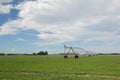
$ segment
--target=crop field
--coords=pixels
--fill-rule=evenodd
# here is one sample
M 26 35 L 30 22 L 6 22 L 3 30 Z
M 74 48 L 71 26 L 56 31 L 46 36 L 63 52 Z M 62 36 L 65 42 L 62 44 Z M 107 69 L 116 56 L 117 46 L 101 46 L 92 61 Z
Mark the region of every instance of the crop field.
M 106 55 L 108 56 L 90 56 L 92 57 L 86 56 L 79 56 L 79 58 L 77 59 L 72 58 L 74 57 L 69 57 L 68 59 L 64 59 L 62 55 L 57 55 L 39 56 L 30 56 L 21 55 L 17 56 L 0 56 L 0 80 L 120 80 L 120 56 Z

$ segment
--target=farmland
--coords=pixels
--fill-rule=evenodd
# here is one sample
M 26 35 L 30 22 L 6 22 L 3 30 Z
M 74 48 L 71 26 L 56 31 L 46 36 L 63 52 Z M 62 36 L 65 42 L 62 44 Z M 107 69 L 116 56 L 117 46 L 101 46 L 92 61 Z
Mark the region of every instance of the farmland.
M 69 59 L 64 59 L 63 56 L 59 55 L 38 56 L 28 56 L 19 55 L 15 56 L 0 56 L 0 80 L 102 80 L 120 80 L 120 56 L 111 55 L 103 56 L 90 56 L 92 57 L 86 56 L 80 56 L 79 59 L 74 59 L 73 57 L 67 58 Z

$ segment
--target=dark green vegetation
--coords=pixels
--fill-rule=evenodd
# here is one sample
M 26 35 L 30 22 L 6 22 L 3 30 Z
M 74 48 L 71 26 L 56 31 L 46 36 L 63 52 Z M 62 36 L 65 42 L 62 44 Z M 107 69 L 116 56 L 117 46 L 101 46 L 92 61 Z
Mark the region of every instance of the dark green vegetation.
M 33 53 L 33 55 L 48 55 L 48 52 L 47 51 L 43 52 L 45 51 L 40 51 L 37 53 Z
M 105 56 L 93 56 L 89 57 L 87 56 L 80 56 L 79 59 L 74 59 L 73 57 L 67 58 L 69 59 L 64 59 L 63 56 L 47 55 L 49 56 L 0 56 L 0 80 L 120 80 L 120 56 L 109 56 L 111 55 Z

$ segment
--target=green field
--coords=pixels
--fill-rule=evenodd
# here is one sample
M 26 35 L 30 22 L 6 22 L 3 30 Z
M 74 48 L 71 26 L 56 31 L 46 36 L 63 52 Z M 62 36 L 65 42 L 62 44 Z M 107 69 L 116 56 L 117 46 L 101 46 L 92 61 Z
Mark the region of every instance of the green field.
M 111 56 L 113 55 L 105 56 L 92 56 L 90 57 L 86 56 L 80 56 L 79 59 L 74 59 L 73 57 L 67 58 L 69 59 L 64 59 L 63 56 L 56 55 L 40 56 L 25 56 L 20 55 L 22 56 L 0 56 L 0 80 L 120 80 L 120 56 Z

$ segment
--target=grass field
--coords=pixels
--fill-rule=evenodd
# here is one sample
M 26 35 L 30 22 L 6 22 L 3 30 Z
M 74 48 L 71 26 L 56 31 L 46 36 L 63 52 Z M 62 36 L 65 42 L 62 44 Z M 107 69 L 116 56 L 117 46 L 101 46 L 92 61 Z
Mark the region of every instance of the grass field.
M 84 56 L 80 56 L 79 59 L 75 59 L 71 57 L 72 58 L 65 59 L 61 56 L 50 55 L 48 56 L 0 56 L 0 80 L 120 80 L 120 56 L 110 56 L 112 55 L 106 56 L 90 56 L 92 57 Z

